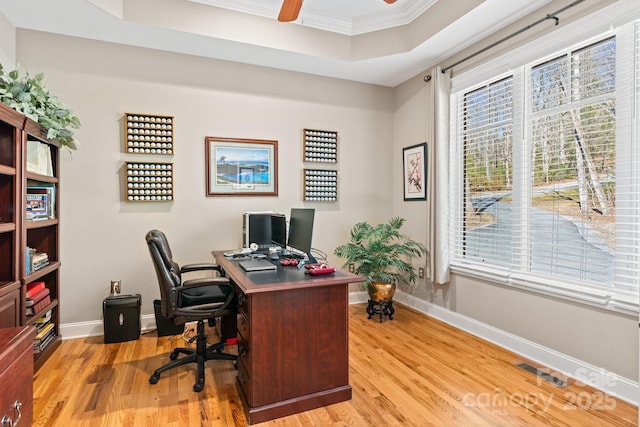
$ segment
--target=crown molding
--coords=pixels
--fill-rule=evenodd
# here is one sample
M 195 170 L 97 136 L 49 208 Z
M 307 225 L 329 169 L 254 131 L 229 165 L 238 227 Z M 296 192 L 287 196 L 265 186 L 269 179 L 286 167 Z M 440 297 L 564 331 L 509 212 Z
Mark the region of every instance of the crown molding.
M 341 16 L 337 13 L 332 15 L 321 9 L 312 5 L 303 5 L 303 11 L 298 20 L 294 21 L 295 24 L 344 35 L 353 36 L 409 24 L 439 0 L 407 0 L 401 4 L 385 5 L 372 12 L 367 12 L 359 15 L 350 13 L 354 16 Z M 186 0 L 193 2 L 244 13 L 275 19 L 279 12 L 281 2 L 266 2 L 262 0 Z M 368 2 L 373 0 L 364 0 Z

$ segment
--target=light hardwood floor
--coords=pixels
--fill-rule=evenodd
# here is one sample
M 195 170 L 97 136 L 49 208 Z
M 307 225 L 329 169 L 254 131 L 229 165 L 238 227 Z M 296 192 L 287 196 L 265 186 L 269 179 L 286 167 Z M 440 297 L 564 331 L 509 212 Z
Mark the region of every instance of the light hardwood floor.
M 362 304 L 350 306 L 350 383 L 353 388 L 353 398 L 349 401 L 260 424 L 258 426 L 485 426 L 635 426 L 638 419 L 637 407 L 604 395 L 599 391 L 571 382 L 567 387 L 559 388 L 516 366 L 522 359 L 516 355 L 411 309 L 397 304 L 394 320 L 381 323 L 374 319 L 368 320 Z M 180 337 L 158 337 L 153 333 L 142 335 L 140 340 L 104 345 L 101 337 L 67 340 L 34 376 L 34 427 L 102 426 L 245 426 L 246 422 L 234 383 L 236 373 L 230 361 L 211 361 L 207 364 L 205 389 L 199 393 L 192 392 L 195 366 L 183 367 L 163 374 L 157 385 L 149 384 L 148 379 L 153 370 L 168 361 L 168 354 L 173 347 L 184 344 Z

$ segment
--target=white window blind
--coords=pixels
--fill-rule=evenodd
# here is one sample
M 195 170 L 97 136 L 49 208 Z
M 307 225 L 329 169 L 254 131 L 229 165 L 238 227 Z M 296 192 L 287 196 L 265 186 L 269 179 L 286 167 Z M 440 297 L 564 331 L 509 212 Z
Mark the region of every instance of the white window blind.
M 629 24 L 620 29 L 570 47 L 512 70 L 480 84 L 461 88 L 452 94 L 452 186 L 453 196 L 451 229 L 452 267 L 491 274 L 518 285 L 596 301 L 600 304 L 614 306 L 618 297 L 637 309 L 640 242 L 640 166 L 633 113 L 636 103 L 640 101 L 640 76 L 633 71 L 640 68 L 639 33 L 637 24 Z
M 528 270 L 535 273 L 610 285 L 614 283 L 616 212 L 616 164 L 626 159 L 617 159 L 616 146 L 616 103 L 615 88 L 616 38 L 610 38 L 586 47 L 567 52 L 551 60 L 532 66 L 528 72 L 529 84 L 527 102 L 530 106 L 528 117 L 530 164 L 531 168 L 529 210 L 526 227 L 529 238 Z
M 457 256 L 482 262 L 489 262 L 505 266 L 510 266 L 512 253 L 511 232 L 512 215 L 509 203 L 501 201 L 511 198 L 513 175 L 512 133 L 513 129 L 513 78 L 509 76 L 500 80 L 492 82 L 468 92 L 460 94 L 458 99 L 459 133 L 462 145 L 462 156 L 464 187 L 462 196 L 464 209 L 462 227 L 456 237 Z

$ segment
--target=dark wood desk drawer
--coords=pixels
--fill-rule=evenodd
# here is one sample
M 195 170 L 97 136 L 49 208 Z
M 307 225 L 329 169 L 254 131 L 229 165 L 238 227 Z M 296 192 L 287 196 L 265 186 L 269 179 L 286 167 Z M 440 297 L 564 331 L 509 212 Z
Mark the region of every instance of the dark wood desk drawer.
M 252 382 L 251 378 L 246 369 L 246 367 L 243 362 L 239 359 L 238 368 L 237 381 L 240 386 L 241 390 L 244 395 L 249 406 L 253 406 L 253 391 Z
M 238 311 L 244 313 L 248 319 L 250 318 L 251 298 L 249 295 L 245 294 L 236 286 L 235 289 L 237 297 L 237 301 Z
M 239 334 L 241 334 L 244 339 L 249 342 L 251 337 L 250 324 L 249 320 L 243 314 L 239 312 L 237 315 L 237 330 Z
M 249 342 L 245 340 L 240 336 L 238 339 L 238 363 L 243 364 L 247 373 L 251 377 L 252 375 L 252 357 L 250 349 Z

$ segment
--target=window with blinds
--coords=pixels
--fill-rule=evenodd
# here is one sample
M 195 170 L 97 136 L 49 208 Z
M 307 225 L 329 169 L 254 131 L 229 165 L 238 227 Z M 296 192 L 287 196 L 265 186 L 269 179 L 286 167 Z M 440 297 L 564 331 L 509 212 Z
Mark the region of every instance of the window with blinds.
M 512 212 L 511 208 L 513 173 L 512 133 L 513 121 L 512 109 L 513 103 L 513 78 L 509 77 L 499 81 L 493 82 L 462 95 L 460 135 L 462 139 L 465 188 L 464 193 L 464 220 L 463 239 L 459 248 L 466 258 L 508 266 L 512 263 Z
M 451 181 L 455 199 L 452 211 L 452 265 L 495 274 L 522 286 L 554 288 L 563 294 L 596 296 L 595 290 L 616 290 L 637 295 L 639 279 L 640 227 L 640 172 L 632 112 L 640 89 L 640 77 L 632 73 L 634 63 L 640 65 L 634 47 L 640 40 L 620 40 L 635 31 L 609 34 L 515 69 L 511 73 L 452 93 L 452 117 L 456 118 L 452 131 Z M 600 296 L 605 299 L 612 295 L 601 292 Z

